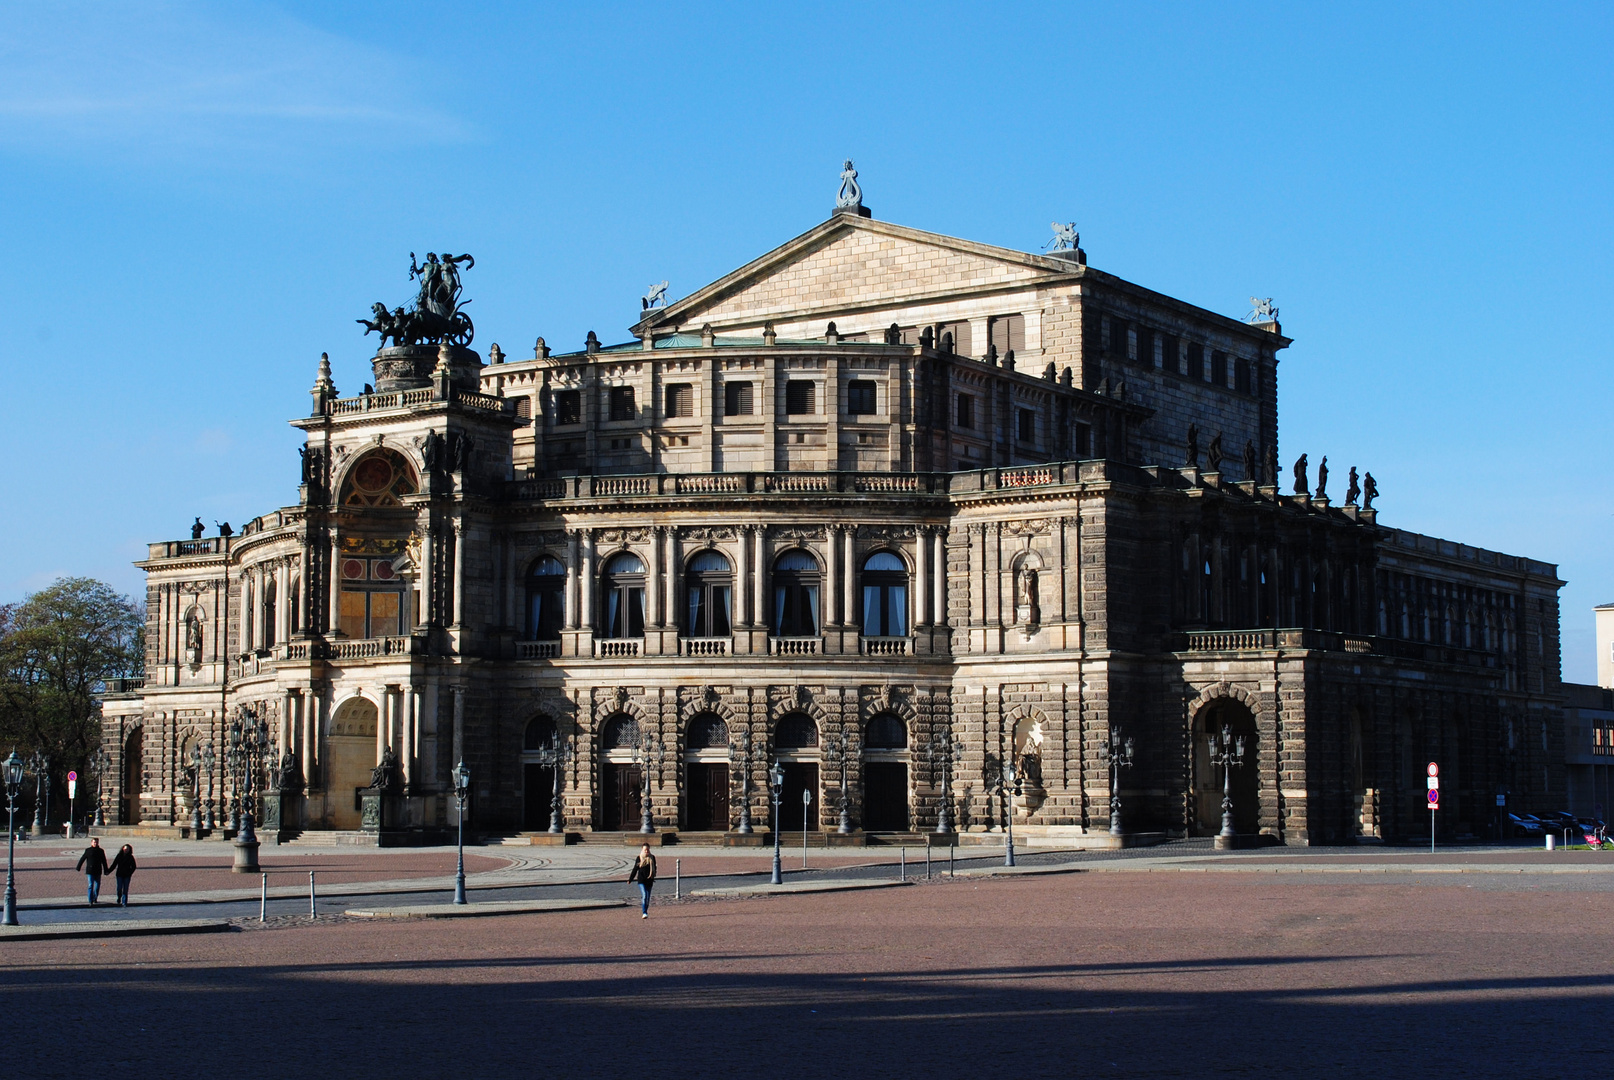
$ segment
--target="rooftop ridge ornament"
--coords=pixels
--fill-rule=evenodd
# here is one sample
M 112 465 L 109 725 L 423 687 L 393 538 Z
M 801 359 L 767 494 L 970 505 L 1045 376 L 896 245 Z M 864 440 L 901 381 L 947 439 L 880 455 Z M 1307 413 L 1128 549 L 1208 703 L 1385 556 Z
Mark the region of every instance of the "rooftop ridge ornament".
M 1278 308 L 1274 306 L 1272 298 L 1259 298 L 1251 296 L 1250 301 L 1253 310 L 1246 317 L 1247 322 L 1253 324 L 1278 322 Z
M 871 217 L 871 212 L 863 205 L 861 188 L 857 181 L 858 174 L 851 159 L 846 159 L 843 164 L 843 169 L 840 175 L 841 182 L 838 193 L 834 214 L 853 214 L 864 217 Z
M 463 310 L 462 291 L 460 263 L 467 269 L 474 267 L 474 259 L 470 254 L 454 255 L 429 252 L 423 265 L 417 264 L 415 253 L 411 252 L 410 279 L 421 282 L 413 307 L 388 310 L 385 304 L 378 302 L 372 305 L 373 319 L 355 320 L 366 327 L 365 336 L 374 330 L 381 338 L 380 348 L 386 348 L 389 337 L 395 346 L 430 344 L 469 345 L 474 335 L 473 323 Z
M 666 306 L 666 294 L 669 284 L 666 279 L 657 284 L 650 286 L 647 292 L 642 298 L 642 309 L 647 311 L 653 308 Z
M 1052 251 L 1076 250 L 1080 244 L 1080 239 L 1075 222 L 1064 224 L 1057 222 L 1051 222 L 1051 228 L 1054 234 L 1053 238 L 1042 246 Z

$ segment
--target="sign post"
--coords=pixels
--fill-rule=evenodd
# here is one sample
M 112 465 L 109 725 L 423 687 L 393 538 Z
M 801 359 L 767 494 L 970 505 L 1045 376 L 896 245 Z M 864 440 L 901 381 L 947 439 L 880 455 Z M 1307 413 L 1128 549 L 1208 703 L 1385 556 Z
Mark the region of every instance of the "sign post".
M 69 796 L 68 829 L 69 836 L 73 835 L 74 827 L 74 806 L 76 798 L 76 788 L 78 777 L 77 771 L 70 771 L 67 776 Z
M 1430 761 L 1427 767 L 1427 794 L 1431 823 L 1430 846 L 1431 854 L 1435 853 L 1435 835 L 1436 813 L 1439 803 L 1439 768 L 1436 762 Z

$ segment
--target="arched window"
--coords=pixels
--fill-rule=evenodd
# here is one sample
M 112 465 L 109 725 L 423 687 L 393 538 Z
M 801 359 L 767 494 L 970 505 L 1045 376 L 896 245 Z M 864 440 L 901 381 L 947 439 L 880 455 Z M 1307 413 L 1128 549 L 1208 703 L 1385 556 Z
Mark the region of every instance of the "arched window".
M 564 617 L 564 591 L 566 582 L 565 569 L 562 563 L 552 556 L 545 555 L 534 562 L 528 573 L 526 585 L 527 611 L 526 631 L 528 640 L 551 641 L 559 639 Z
M 908 745 L 906 728 L 900 717 L 886 712 L 870 720 L 866 729 L 864 742 L 865 748 L 872 750 L 896 750 L 905 749 Z
M 809 715 L 794 713 L 781 718 L 778 723 L 775 735 L 775 748 L 780 749 L 804 749 L 818 746 L 818 731 L 815 723 Z
M 806 550 L 794 549 L 783 553 L 774 563 L 774 634 L 780 637 L 812 637 L 819 634 L 819 605 L 820 571 L 817 561 Z
M 263 609 L 263 645 L 266 649 L 275 646 L 276 622 L 276 606 L 277 602 L 276 583 L 271 579 L 265 582 L 262 605 Z
M 553 719 L 540 716 L 530 721 L 525 730 L 523 746 L 524 751 L 553 751 L 557 745 L 557 726 Z
M 718 716 L 708 713 L 693 718 L 689 724 L 686 740 L 686 748 L 691 751 L 710 749 L 715 750 L 726 750 L 728 746 L 728 730 L 725 722 Z
M 402 455 L 385 448 L 374 450 L 362 457 L 348 473 L 343 483 L 340 502 L 345 506 L 368 507 L 399 507 L 403 496 L 414 494 L 418 489 L 413 470 Z
M 863 636 L 880 636 L 901 637 L 907 634 L 907 570 L 901 559 L 891 552 L 876 552 L 865 561 L 862 574 L 863 602 L 862 632 Z
M 694 638 L 727 637 L 730 633 L 730 621 L 732 586 L 732 571 L 729 561 L 719 552 L 708 550 L 699 553 L 689 563 L 686 578 L 686 610 L 685 635 Z
M 614 557 L 606 564 L 602 579 L 602 604 L 603 608 L 602 635 L 606 639 L 643 637 L 644 631 L 645 566 L 638 557 L 630 553 L 623 553 Z
M 600 748 L 607 751 L 617 749 L 628 750 L 633 748 L 638 742 L 639 731 L 637 723 L 633 717 L 623 714 L 619 714 L 608 721 L 603 728 L 600 743 Z

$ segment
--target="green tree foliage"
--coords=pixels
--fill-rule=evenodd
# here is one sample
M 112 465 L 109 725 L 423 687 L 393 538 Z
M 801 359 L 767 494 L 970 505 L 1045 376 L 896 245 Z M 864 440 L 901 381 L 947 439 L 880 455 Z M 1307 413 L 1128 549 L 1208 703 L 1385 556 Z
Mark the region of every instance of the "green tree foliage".
M 14 746 L 23 757 L 41 750 L 51 758 L 53 804 L 65 798 L 64 776 L 69 769 L 83 770 L 89 754 L 100 742 L 100 698 L 108 679 L 141 675 L 144 664 L 144 608 L 99 580 L 63 577 L 17 604 L 0 606 L 0 747 L 0 757 Z

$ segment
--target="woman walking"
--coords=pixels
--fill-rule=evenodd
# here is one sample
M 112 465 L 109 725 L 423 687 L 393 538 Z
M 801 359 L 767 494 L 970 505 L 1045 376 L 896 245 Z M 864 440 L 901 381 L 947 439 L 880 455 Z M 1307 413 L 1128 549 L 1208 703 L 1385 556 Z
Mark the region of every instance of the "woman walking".
M 128 894 L 131 879 L 137 867 L 131 845 L 124 843 L 110 865 L 110 872 L 115 878 L 118 906 L 128 906 Z
M 629 882 L 638 884 L 641 897 L 641 918 L 648 918 L 648 908 L 652 889 L 656 875 L 656 860 L 648 844 L 644 844 L 629 875 Z

